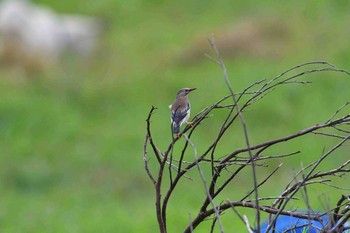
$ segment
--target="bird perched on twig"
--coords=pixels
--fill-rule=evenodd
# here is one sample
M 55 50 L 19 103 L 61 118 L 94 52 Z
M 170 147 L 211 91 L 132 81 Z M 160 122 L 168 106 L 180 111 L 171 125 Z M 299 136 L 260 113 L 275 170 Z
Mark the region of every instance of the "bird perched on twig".
M 192 91 L 196 89 L 197 88 L 182 88 L 182 89 L 178 91 L 175 101 L 169 106 L 171 110 L 171 117 L 172 133 L 177 135 L 178 136 L 180 129 L 181 125 L 184 123 L 190 124 L 190 123 L 186 121 L 189 119 L 190 115 L 190 104 L 188 100 L 188 94 Z

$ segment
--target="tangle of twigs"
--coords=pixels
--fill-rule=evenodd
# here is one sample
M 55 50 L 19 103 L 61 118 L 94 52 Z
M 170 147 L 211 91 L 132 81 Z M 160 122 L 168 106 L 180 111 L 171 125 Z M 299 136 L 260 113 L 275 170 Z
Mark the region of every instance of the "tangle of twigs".
M 344 161 L 342 165 L 326 171 L 318 171 L 320 165 L 345 143 L 350 139 L 350 114 L 341 115 L 349 104 L 348 101 L 326 120 L 284 136 L 255 144 L 251 143 L 243 113 L 281 85 L 287 85 L 297 83 L 304 84 L 310 81 L 299 80 L 299 78 L 315 72 L 340 72 L 350 75 L 347 71 L 339 69 L 326 62 L 309 62 L 291 68 L 270 80 L 261 80 L 252 84 L 242 91 L 235 93 L 232 88 L 226 68 L 215 45 L 215 41 L 212 37 L 209 41 L 215 55 L 212 60 L 219 65 L 223 72 L 226 85 L 229 89 L 230 95 L 224 97 L 204 109 L 194 116 L 192 120 L 192 126 L 185 127 L 178 137 L 173 137 L 165 150 L 161 151 L 152 137 L 151 119 L 157 108 L 152 106 L 147 118 L 146 135 L 143 147 L 143 158 L 145 170 L 155 189 L 155 202 L 156 212 L 160 233 L 167 233 L 167 209 L 169 201 L 178 185 L 179 181 L 189 177 L 194 167 L 197 169 L 205 191 L 198 191 L 198 197 L 203 199 L 202 205 L 198 207 L 198 212 L 189 222 L 183 232 L 188 233 L 193 232 L 203 221 L 213 218 L 210 231 L 211 233 L 217 224 L 221 232 L 225 231 L 220 217 L 223 213 L 231 209 L 247 227 L 249 232 L 260 232 L 260 216 L 262 212 L 269 214 L 269 220 L 266 232 L 274 232 L 279 215 L 285 215 L 322 222 L 325 215 L 329 215 L 331 220 L 323 226 L 322 232 L 341 232 L 349 228 L 345 224 L 350 218 L 349 195 L 343 195 L 334 207 L 327 211 L 314 213 L 309 205 L 307 187 L 311 185 L 324 184 L 339 188 L 331 184 L 331 177 L 337 176 L 341 177 L 350 172 L 350 160 Z M 261 197 L 258 191 L 262 189 L 267 181 L 279 170 L 282 164 L 267 175 L 262 181 L 258 182 L 256 166 L 264 166 L 264 161 L 279 158 L 295 157 L 300 151 L 287 153 L 262 155 L 269 148 L 273 148 L 283 143 L 303 137 L 308 135 L 314 135 L 322 137 L 328 137 L 339 141 L 330 149 L 323 152 L 319 159 L 300 169 L 285 187 L 280 195 L 273 197 Z M 197 151 L 195 144 L 191 139 L 199 125 L 205 122 L 210 114 L 221 109 L 227 109 L 227 116 L 222 123 L 214 140 L 207 145 L 203 151 Z M 218 198 L 240 173 L 247 169 L 251 169 L 252 188 L 249 193 L 234 201 Z M 234 123 L 239 123 L 242 127 L 245 146 L 241 148 L 232 148 L 230 153 L 223 155 L 215 153 L 223 136 Z M 299 200 L 296 196 L 299 192 L 308 206 L 308 211 L 290 210 L 287 205 L 292 200 Z M 240 214 L 237 208 L 245 208 L 254 209 L 256 218 L 248 221 L 247 217 Z M 172 155 L 173 149 L 182 138 L 186 140 L 175 160 Z M 211 172 L 207 174 L 202 168 L 203 164 L 211 167 Z M 152 168 L 149 164 L 151 158 L 155 158 L 156 163 Z M 169 183 L 163 180 L 168 173 L 171 177 Z M 192 158 L 187 157 L 184 159 L 186 152 L 193 154 Z M 152 156 L 149 155 L 148 146 L 151 146 Z M 230 171 L 227 175 L 223 175 L 223 171 Z M 255 222 L 255 226 L 249 226 L 251 222 Z M 261 204 L 266 202 L 270 200 L 270 204 Z

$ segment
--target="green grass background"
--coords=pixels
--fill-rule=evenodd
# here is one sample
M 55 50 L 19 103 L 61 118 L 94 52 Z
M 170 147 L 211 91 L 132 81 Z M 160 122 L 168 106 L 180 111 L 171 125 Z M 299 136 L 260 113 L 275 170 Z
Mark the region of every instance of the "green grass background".
M 172 102 L 177 90 L 182 87 L 198 87 L 197 91 L 191 94 L 192 113 L 196 113 L 228 93 L 220 68 L 204 57 L 189 63 L 181 62 L 181 55 L 190 48 L 200 42 L 206 44 L 206 37 L 246 20 L 266 18 L 279 21 L 288 28 L 288 36 L 282 42 L 283 53 L 276 58 L 256 55 L 223 56 L 235 91 L 243 90 L 250 83 L 264 78 L 268 79 L 297 64 L 317 60 L 325 60 L 345 69 L 350 69 L 350 3 L 346 1 L 236 1 L 222 0 L 218 1 L 106 0 L 87 0 L 67 1 L 39 0 L 34 2 L 50 7 L 59 13 L 79 13 L 101 17 L 106 21 L 106 31 L 101 38 L 99 48 L 95 56 L 84 62 L 68 57 L 57 67 L 29 75 L 23 71 L 4 66 L 0 71 L 0 191 L 0 231 L 9 233 L 36 232 L 70 233 L 81 232 L 158 232 L 155 214 L 153 187 L 143 168 L 142 149 L 145 133 L 145 120 L 151 105 L 159 107 L 152 120 L 154 137 L 160 148 L 165 149 L 170 140 L 168 105 Z M 281 136 L 326 120 L 338 108 L 349 99 L 350 77 L 343 74 L 322 73 L 308 76 L 314 84 L 303 86 L 284 86 L 272 93 L 246 115 L 252 144 Z M 295 157 L 273 162 L 269 168 L 260 168 L 258 172 L 262 178 L 280 162 L 284 163 L 283 170 L 261 191 L 261 195 L 277 196 L 295 170 L 319 157 L 324 147 L 328 148 L 336 141 L 315 137 L 309 137 L 278 148 L 279 154 L 301 149 L 303 153 Z M 170 202 L 168 217 L 169 232 L 181 232 L 191 217 L 195 216 L 203 199 L 204 191 L 197 175 L 193 172 L 194 181 L 183 180 Z M 220 123 L 214 116 L 201 126 L 193 139 L 200 149 L 217 133 Z M 223 200 L 228 197 L 232 200 L 251 188 L 251 174 L 248 170 L 232 184 Z M 329 199 L 333 204 L 342 192 L 321 186 L 309 193 L 312 204 L 318 209 L 323 209 L 318 197 Z M 239 146 L 242 141 L 241 128 L 237 124 L 225 139 L 221 152 L 225 153 Z M 226 232 L 245 232 L 243 225 L 233 213 L 229 212 L 223 218 Z M 325 165 L 333 167 L 348 158 L 350 145 L 346 145 Z M 209 222 L 198 228 L 198 232 L 208 232 Z M 253 212 L 246 211 L 254 225 Z M 349 182 L 344 179 L 336 182 L 343 184 Z M 295 202 L 294 207 L 303 205 Z M 205 49 L 210 52 L 209 43 Z

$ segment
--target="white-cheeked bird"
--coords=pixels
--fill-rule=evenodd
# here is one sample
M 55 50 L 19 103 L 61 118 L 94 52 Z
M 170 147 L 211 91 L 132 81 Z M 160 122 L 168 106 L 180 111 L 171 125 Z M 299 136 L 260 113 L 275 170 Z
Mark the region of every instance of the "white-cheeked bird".
M 178 135 L 180 131 L 180 128 L 183 123 L 187 123 L 188 120 L 190 116 L 190 104 L 188 100 L 188 94 L 192 91 L 196 89 L 197 88 L 182 88 L 182 89 L 178 91 L 175 101 L 169 106 L 171 110 L 171 117 L 172 133 Z

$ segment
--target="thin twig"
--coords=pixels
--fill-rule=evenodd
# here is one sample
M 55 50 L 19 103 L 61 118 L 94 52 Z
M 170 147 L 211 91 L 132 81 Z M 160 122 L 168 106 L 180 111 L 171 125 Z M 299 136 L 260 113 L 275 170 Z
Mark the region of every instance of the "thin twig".
M 216 55 L 217 60 L 223 72 L 224 78 L 227 86 L 229 90 L 236 108 L 243 129 L 245 141 L 247 146 L 248 151 L 251 161 L 252 168 L 253 178 L 254 191 L 256 200 L 255 205 L 256 203 L 256 219 L 258 232 L 260 232 L 260 211 L 258 197 L 259 199 L 256 174 L 255 162 L 253 159 L 253 155 L 250 148 L 250 143 L 246 123 L 242 114 L 241 109 L 239 106 L 233 90 L 232 86 L 228 77 L 228 73 L 224 63 L 216 46 L 214 37 L 213 35 L 209 41 L 210 43 L 212 48 Z
M 215 217 L 217 220 L 219 228 L 221 233 L 225 233 L 224 232 L 223 226 L 220 219 L 220 214 L 219 210 L 216 206 L 212 198 L 211 199 L 211 194 L 210 194 L 208 189 L 206 180 L 202 170 L 199 165 L 198 162 L 197 150 L 195 146 L 190 140 L 185 133 L 184 136 L 189 143 L 192 148 L 194 152 L 194 158 L 196 162 L 196 165 L 202 181 L 205 191 L 206 194 L 209 199 L 212 206 L 215 211 Z
M 311 168 L 307 174 L 306 174 L 304 179 L 300 182 L 290 194 L 289 197 L 293 197 L 298 191 L 300 188 L 301 187 L 306 184 L 308 180 L 313 178 L 312 175 L 312 174 L 316 168 L 320 165 L 321 162 L 331 154 L 338 148 L 347 141 L 350 137 L 350 135 L 348 135 L 348 136 L 333 147 L 321 156 L 322 157 L 318 160 L 316 162 Z M 281 207 L 280 206 L 280 211 L 275 215 L 272 221 L 267 228 L 267 232 L 268 232 L 276 221 L 280 213 L 285 207 L 289 201 L 291 199 L 285 199 L 285 200 Z
M 155 186 L 156 182 L 156 181 L 150 171 L 148 166 L 147 153 L 147 145 L 149 137 L 148 132 L 145 138 L 143 153 L 143 158 L 145 169 L 149 177 Z
M 272 171 L 264 180 L 257 185 L 257 188 L 261 187 L 261 186 L 267 182 L 282 165 L 282 163 Z M 251 195 L 254 191 L 254 189 L 245 196 L 240 200 L 243 201 Z

